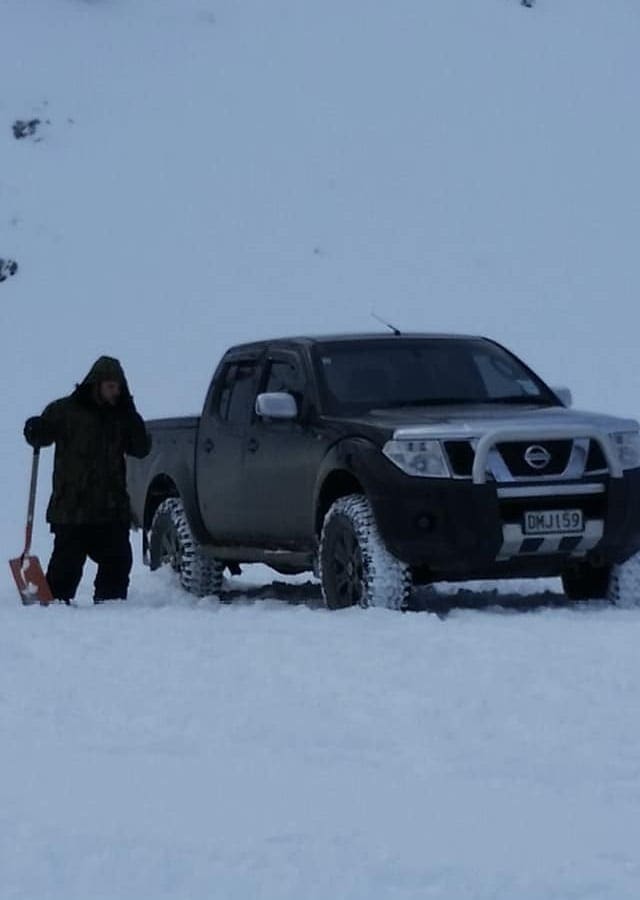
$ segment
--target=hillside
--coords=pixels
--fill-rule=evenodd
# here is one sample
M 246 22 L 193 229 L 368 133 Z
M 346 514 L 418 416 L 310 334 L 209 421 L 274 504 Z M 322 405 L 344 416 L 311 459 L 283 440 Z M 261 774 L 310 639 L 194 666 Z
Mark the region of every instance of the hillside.
M 0 66 L 0 258 L 7 263 L 0 286 L 0 460 L 3 494 L 0 534 L 7 558 L 20 550 L 30 457 L 21 435 L 24 419 L 72 388 L 102 352 L 120 357 L 145 416 L 197 412 L 212 370 L 228 343 L 276 334 L 372 329 L 372 310 L 404 329 L 478 332 L 502 340 L 555 384 L 571 386 L 578 407 L 639 416 L 640 368 L 637 363 L 640 211 L 638 91 L 640 80 L 640 7 L 631 0 L 538 0 L 530 10 L 515 0 L 399 0 L 393 4 L 244 0 L 3 0 Z M 456 900 L 636 900 L 640 884 L 636 834 L 640 825 L 639 613 L 598 603 L 567 606 L 555 582 L 437 588 L 421 595 L 421 612 L 402 615 L 380 610 L 324 611 L 313 582 L 279 579 L 257 566 L 233 584 L 233 604 L 184 597 L 167 573 L 150 574 L 137 564 L 129 604 L 102 609 L 90 606 L 90 567 L 77 608 L 21 608 L 7 569 L 0 580 L 0 868 L 3 900 L 211 900 Z M 43 520 L 51 455 L 47 456 L 40 490 L 36 549 L 45 560 L 51 545 Z

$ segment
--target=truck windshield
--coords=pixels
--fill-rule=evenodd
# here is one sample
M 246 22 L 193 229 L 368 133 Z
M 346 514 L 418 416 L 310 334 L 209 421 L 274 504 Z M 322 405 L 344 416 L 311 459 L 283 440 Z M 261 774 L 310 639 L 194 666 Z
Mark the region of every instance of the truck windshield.
M 505 403 L 552 406 L 558 403 L 549 388 L 532 372 L 504 349 L 486 340 L 445 338 L 405 339 L 390 339 L 350 342 L 329 342 L 316 345 L 316 359 L 324 408 L 329 415 L 350 415 L 373 409 L 416 406 Z

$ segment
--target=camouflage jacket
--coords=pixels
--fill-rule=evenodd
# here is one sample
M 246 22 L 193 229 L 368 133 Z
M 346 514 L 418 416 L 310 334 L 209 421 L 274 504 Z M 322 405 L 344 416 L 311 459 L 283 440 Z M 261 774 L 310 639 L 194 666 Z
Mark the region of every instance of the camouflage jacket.
M 101 357 L 71 395 L 49 404 L 42 414 L 43 446 L 55 443 L 53 490 L 47 511 L 47 521 L 52 524 L 95 524 L 121 522 L 128 525 L 130 519 L 130 508 L 126 485 L 126 455 L 142 458 L 150 451 L 150 440 L 143 421 L 136 410 L 122 369 L 118 361 L 109 357 Z M 123 392 L 116 406 L 98 403 L 97 391 L 100 381 L 119 380 Z

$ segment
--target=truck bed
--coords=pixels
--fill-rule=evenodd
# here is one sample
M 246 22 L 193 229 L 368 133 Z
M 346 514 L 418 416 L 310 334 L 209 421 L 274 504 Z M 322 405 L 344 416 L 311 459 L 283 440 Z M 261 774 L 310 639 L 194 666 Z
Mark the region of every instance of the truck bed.
M 127 473 L 128 489 L 131 501 L 132 524 L 140 528 L 144 522 L 145 503 L 148 495 L 149 487 L 157 476 L 161 477 L 163 472 L 170 471 L 175 474 L 178 490 L 182 488 L 190 494 L 193 492 L 193 478 L 195 452 L 200 416 L 184 416 L 149 420 L 145 423 L 152 440 L 152 452 L 144 459 L 127 458 Z M 166 466 L 169 457 L 170 465 Z

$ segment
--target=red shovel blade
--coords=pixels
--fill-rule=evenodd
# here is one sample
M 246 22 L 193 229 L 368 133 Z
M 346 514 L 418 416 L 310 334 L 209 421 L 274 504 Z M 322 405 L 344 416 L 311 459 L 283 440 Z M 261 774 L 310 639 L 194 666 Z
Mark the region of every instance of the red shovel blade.
M 36 603 L 47 605 L 53 601 L 52 594 L 38 558 L 34 556 L 24 556 L 9 561 L 10 568 L 14 577 L 23 605 L 32 605 Z

